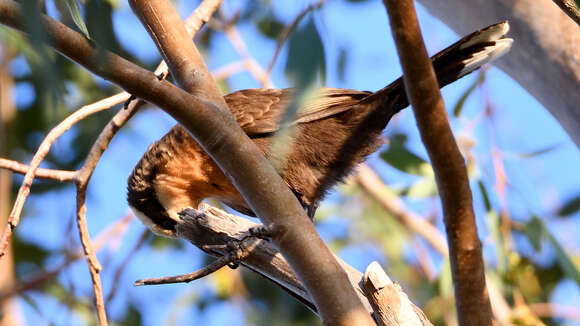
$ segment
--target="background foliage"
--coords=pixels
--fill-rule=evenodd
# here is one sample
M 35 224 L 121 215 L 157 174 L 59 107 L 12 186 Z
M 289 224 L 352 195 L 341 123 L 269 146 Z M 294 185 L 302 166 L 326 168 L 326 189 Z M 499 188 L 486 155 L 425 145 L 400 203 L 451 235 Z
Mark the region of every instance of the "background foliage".
M 456 134 L 468 163 L 477 217 L 489 277 L 513 308 L 515 324 L 580 324 L 580 311 L 575 303 L 580 302 L 580 242 L 576 236 L 580 230 L 580 190 L 575 166 L 580 160 L 578 150 L 551 116 L 533 99 L 501 72 L 493 68 L 463 79 L 443 91 Z M 136 288 L 131 285 L 135 279 L 188 272 L 205 265 L 211 259 L 187 243 L 150 236 L 135 219 L 107 240 L 98 257 L 104 266 L 103 279 L 109 317 L 115 325 L 181 325 L 201 323 L 215 325 L 307 325 L 320 323 L 315 316 L 269 282 L 243 269 L 224 269 L 194 284 Z M 272 71 L 272 82 L 277 88 L 298 85 L 378 90 L 401 74 L 382 2 L 373 0 L 335 0 L 307 15 L 293 31 Z M 14 255 L 19 286 L 17 290 L 21 312 L 29 324 L 95 324 L 91 285 L 85 261 L 70 258 L 80 250 L 74 222 L 74 186 L 50 181 L 37 181 L 14 240 Z M 456 323 L 448 261 L 419 236 L 395 219 L 352 180 L 331 194 L 316 216 L 319 231 L 336 253 L 361 271 L 372 261 L 377 259 L 436 325 Z M 30 38 L 0 26 L 1 54 L 14 84 L 15 117 L 2 125 L 0 142 L 8 147 L 1 156 L 27 163 L 45 134 L 75 108 L 120 91 L 40 44 L 44 36 L 34 17 L 36 1 L 22 1 L 30 10 Z M 210 68 L 216 73 L 245 60 L 252 60 L 265 71 L 275 51 L 277 36 L 311 2 L 303 1 L 225 0 L 221 20 L 216 20 L 195 39 Z M 143 109 L 112 143 L 94 174 L 88 195 L 88 216 L 91 235 L 95 238 L 126 215 L 125 178 L 150 143 L 159 138 L 175 123 L 158 108 Z M 368 163 L 388 185 L 383 191 L 396 194 L 404 201 L 405 209 L 426 219 L 442 230 L 441 214 L 434 179 L 408 109 L 393 119 L 384 134 L 387 144 Z M 159 59 L 155 47 L 126 4 L 112 0 L 46 1 L 46 11 L 114 52 L 152 69 Z M 93 141 L 114 112 L 104 112 L 80 122 L 58 141 L 42 166 L 61 169 L 75 169 L 82 163 Z M 459 38 L 421 9 L 419 13 L 427 44 L 433 53 Z M 243 69 L 218 82 L 224 92 L 262 86 L 251 71 Z M 224 21 L 232 21 L 241 38 L 232 40 L 223 31 Z M 197 2 L 181 1 L 176 3 L 184 18 L 194 10 Z M 22 178 L 15 175 L 13 179 L 14 194 Z

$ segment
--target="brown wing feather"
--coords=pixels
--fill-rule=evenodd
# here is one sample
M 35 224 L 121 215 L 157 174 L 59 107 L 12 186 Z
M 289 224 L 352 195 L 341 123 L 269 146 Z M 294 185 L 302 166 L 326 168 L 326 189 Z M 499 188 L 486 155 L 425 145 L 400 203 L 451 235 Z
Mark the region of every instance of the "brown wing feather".
M 290 104 L 294 93 L 294 89 L 246 89 L 229 94 L 224 97 L 235 119 L 247 134 L 252 135 L 274 132 L 278 130 L 280 121 L 285 111 Z M 321 88 L 302 104 L 295 118 L 292 123 L 303 123 L 321 119 L 346 111 L 372 93 L 345 89 L 331 88 Z

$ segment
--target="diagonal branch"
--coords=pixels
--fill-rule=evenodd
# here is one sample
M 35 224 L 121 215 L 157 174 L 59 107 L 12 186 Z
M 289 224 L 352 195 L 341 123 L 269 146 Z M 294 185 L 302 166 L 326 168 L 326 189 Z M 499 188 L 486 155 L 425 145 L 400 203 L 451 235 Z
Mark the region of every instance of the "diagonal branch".
M 229 178 L 264 224 L 273 230 L 273 240 L 283 253 L 310 292 L 325 323 L 336 325 L 369 325 L 373 323 L 349 283 L 345 274 L 321 239 L 296 198 L 261 152 L 242 130 L 232 117 L 194 44 L 190 42 L 185 42 L 185 34 L 178 15 L 168 1 L 158 0 L 153 1 L 133 0 L 130 4 L 141 20 L 167 62 L 174 77 L 183 88 L 195 94 L 203 94 L 204 99 L 199 99 L 179 94 L 183 99 L 187 99 L 189 106 L 160 105 L 168 112 L 180 121 Z M 166 93 L 157 95 L 168 97 Z
M 578 4 L 578 2 L 574 0 L 553 0 L 553 2 L 557 4 L 566 14 L 580 26 L 580 9 L 577 4 Z
M 52 145 L 62 134 L 68 130 L 75 124 L 88 116 L 107 109 L 128 99 L 130 94 L 123 92 L 83 107 L 73 113 L 52 129 L 44 139 L 32 159 L 19 189 L 15 203 L 8 219 L 8 225 L 4 231 L 0 240 L 0 257 L 2 257 L 13 230 L 19 223 L 20 218 L 24 204 L 30 192 L 30 188 L 40 165 L 48 153 Z
M 392 33 L 395 41 L 404 75 L 404 79 L 407 96 L 410 100 L 420 133 L 433 166 L 442 203 L 448 241 L 458 316 L 461 325 L 492 325 L 492 313 L 485 281 L 485 274 L 480 241 L 478 237 L 473 210 L 471 192 L 465 164 L 452 133 L 432 65 L 425 49 L 415 11 L 413 0 L 383 0 L 389 15 Z

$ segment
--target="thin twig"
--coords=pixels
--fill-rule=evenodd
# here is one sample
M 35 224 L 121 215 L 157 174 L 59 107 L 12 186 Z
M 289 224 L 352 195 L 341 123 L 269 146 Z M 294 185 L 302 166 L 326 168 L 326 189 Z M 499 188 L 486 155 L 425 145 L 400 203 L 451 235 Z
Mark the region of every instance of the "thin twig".
M 409 228 L 413 232 L 418 234 L 422 237 L 435 249 L 443 255 L 448 255 L 448 249 L 446 241 L 444 237 L 438 229 L 430 223 L 416 214 L 407 210 L 402 200 L 396 196 L 386 191 L 386 186 L 371 168 L 366 163 L 359 166 L 357 175 L 355 176 L 355 180 L 362 190 L 369 195 L 375 200 L 396 219 L 401 223 Z
M 286 26 L 279 35 L 277 41 L 276 49 L 272 58 L 267 68 L 265 73 L 265 77 L 269 79 L 273 68 L 276 62 L 282 47 L 292 31 L 295 29 L 298 24 L 309 12 L 322 7 L 327 0 L 320 0 L 316 3 L 311 4 L 300 12 L 289 25 Z
M 433 167 L 442 204 L 450 253 L 450 260 L 455 292 L 458 320 L 461 325 L 492 325 L 492 312 L 486 285 L 481 245 L 478 237 L 472 203 L 472 196 L 465 164 L 451 130 L 437 80 L 422 39 L 413 0 L 383 0 L 390 19 L 391 29 L 396 45 L 404 75 L 405 89 L 413 109 L 422 141 L 426 148 Z
M 64 170 L 50 169 L 38 168 L 36 172 L 36 178 L 49 179 L 64 182 L 72 181 L 76 171 Z M 6 169 L 19 174 L 26 174 L 29 169 L 29 166 L 16 161 L 0 158 L 0 169 Z
M 144 102 L 140 101 L 131 101 L 129 109 L 120 111 L 107 126 L 93 146 L 85 163 L 75 177 L 77 188 L 77 223 L 84 252 L 88 262 L 92 278 L 98 316 L 100 325 L 107 325 L 106 314 L 103 299 L 99 272 L 101 268 L 93 250 L 87 228 L 85 214 L 86 208 L 84 204 L 86 193 L 86 188 L 93 171 L 100 157 L 117 131 L 135 112 Z M 125 91 L 109 98 L 84 107 L 78 110 L 66 119 L 49 133 L 41 145 L 31 163 L 31 167 L 26 175 L 20 190 L 13 211 L 9 218 L 9 224 L 4 233 L 0 242 L 0 258 L 9 240 L 13 230 L 18 224 L 22 208 L 29 193 L 32 182 L 39 165 L 50 149 L 51 144 L 74 124 L 89 115 L 109 108 L 114 105 L 127 100 L 130 96 Z M 193 35 L 209 18 L 221 1 L 205 1 L 194 13 L 196 17 L 188 19 L 188 28 Z M 156 72 L 158 74 L 168 69 L 161 63 Z
M 13 296 L 33 289 L 37 289 L 53 279 L 74 262 L 84 257 L 84 252 L 82 248 L 79 248 L 67 256 L 66 260 L 55 267 L 40 273 L 35 273 L 32 275 L 25 275 L 20 277 L 21 281 L 0 294 L 0 301 Z M 120 236 L 127 227 L 134 216 L 133 214 L 127 214 L 122 218 L 117 220 L 107 227 L 95 238 L 94 245 L 95 252 L 98 252 L 103 249 L 106 245 L 110 243 L 110 239 Z
M 9 218 L 9 224 L 4 231 L 0 240 L 0 258 L 4 255 L 5 249 L 10 238 L 14 228 L 19 224 L 20 215 L 25 202 L 30 191 L 30 188 L 36 175 L 43 178 L 44 171 L 38 168 L 54 142 L 58 138 L 75 124 L 88 116 L 111 107 L 127 100 L 131 96 L 126 92 L 120 92 L 110 97 L 82 107 L 77 110 L 49 132 L 41 144 L 32 160 L 19 190 L 18 195 Z M 219 5 L 221 4 L 222 0 L 204 0 L 189 18 L 186 19 L 185 24 L 187 30 L 192 38 L 211 17 Z M 168 68 L 164 61 L 161 61 L 155 70 L 155 75 L 167 74 Z
M 101 111 L 107 110 L 114 106 L 128 99 L 130 95 L 124 92 L 112 96 L 89 105 L 82 107 L 66 118 L 49 132 L 40 145 L 32 159 L 29 168 L 26 173 L 19 189 L 17 197 L 8 219 L 8 225 L 4 231 L 0 240 L 0 258 L 4 255 L 5 250 L 11 235 L 14 229 L 18 225 L 24 204 L 30 192 L 30 188 L 40 165 L 43 160 L 48 153 L 52 145 L 60 136 L 74 125 L 83 119 L 91 115 Z
M 174 276 L 170 276 L 155 278 L 142 279 L 134 282 L 134 286 L 153 285 L 167 284 L 178 283 L 188 283 L 206 276 L 211 274 L 215 272 L 223 267 L 240 260 L 239 253 L 235 251 L 235 253 L 223 256 L 217 259 L 213 262 L 206 266 L 194 272 L 182 275 Z
M 231 23 L 225 23 L 224 28 L 226 36 L 236 51 L 240 56 L 246 68 L 254 77 L 257 80 L 261 83 L 262 87 L 273 88 L 273 84 L 269 76 L 255 59 L 250 55 L 246 45 L 235 24 Z M 227 22 L 223 8 L 220 8 L 219 12 L 223 20 Z
M 105 300 L 106 307 L 108 306 L 115 296 L 119 287 L 120 280 L 122 275 L 130 261 L 134 258 L 135 254 L 142 248 L 151 234 L 148 229 L 142 231 L 142 233 L 137 242 L 133 248 L 118 267 L 114 274 L 113 280 L 111 286 L 111 290 Z
M 233 75 L 248 69 L 243 61 L 238 61 L 226 65 L 216 69 L 212 72 L 214 77 L 216 81 L 225 79 Z

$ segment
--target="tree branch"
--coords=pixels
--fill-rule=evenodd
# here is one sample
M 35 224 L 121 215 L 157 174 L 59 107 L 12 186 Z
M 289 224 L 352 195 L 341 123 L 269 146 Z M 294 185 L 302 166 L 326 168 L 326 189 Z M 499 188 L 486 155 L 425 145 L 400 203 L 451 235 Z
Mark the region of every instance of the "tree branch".
M 17 197 L 11 212 L 8 218 L 8 225 L 4 231 L 0 240 L 0 257 L 2 257 L 13 230 L 19 223 L 20 218 L 23 207 L 30 192 L 30 188 L 35 177 L 38 169 L 41 163 L 49 152 L 52 145 L 62 134 L 68 130 L 75 124 L 88 116 L 107 109 L 128 99 L 129 93 L 120 93 L 86 106 L 80 108 L 65 119 L 50 131 L 41 143 L 31 161 L 18 192 Z
M 553 2 L 557 4 L 566 14 L 580 26 L 580 10 L 577 5 L 577 2 L 574 0 L 553 0 Z
M 173 103 L 164 103 L 156 98 L 154 102 L 171 114 L 189 130 L 196 140 L 228 176 L 255 213 L 273 232 L 272 239 L 284 254 L 311 294 L 325 323 L 336 325 L 369 325 L 374 324 L 348 282 L 345 274 L 321 239 L 296 198 L 260 151 L 233 119 L 193 42 L 185 41 L 185 32 L 178 16 L 168 1 L 157 0 L 153 1 L 134 0 L 129 3 L 142 21 L 160 50 L 177 82 L 188 91 L 203 95 L 205 99 L 195 99 L 188 95 L 177 95 L 190 103 Z M 136 96 L 141 96 L 143 89 L 151 90 L 143 84 L 140 90 L 135 90 Z M 114 80 L 122 86 L 127 77 Z M 166 92 L 156 96 L 168 97 L 169 86 Z
M 408 210 L 399 198 L 385 191 L 386 186 L 371 168 L 363 163 L 358 169 L 354 179 L 368 195 L 378 202 L 392 216 L 408 228 L 412 232 L 416 233 L 424 239 L 443 257 L 449 257 L 449 253 L 447 243 L 441 232 L 435 227 L 413 212 Z M 503 295 L 491 280 L 487 279 L 486 283 L 494 315 L 497 321 L 501 324 L 509 324 L 512 313 L 511 309 Z
M 242 265 L 272 281 L 290 294 L 311 309 L 315 309 L 312 298 L 302 283 L 295 274 L 290 266 L 272 242 L 256 238 L 248 237 L 248 230 L 261 226 L 251 221 L 225 212 L 202 202 L 198 210 L 188 209 L 181 213 L 182 219 L 176 228 L 180 237 L 189 241 L 194 245 L 204 250 L 206 244 L 227 244 L 233 242 L 238 242 L 245 238 L 244 243 L 249 252 L 248 256 L 239 262 Z M 360 272 L 338 258 L 336 258 L 348 277 L 351 286 L 355 288 L 359 298 L 364 304 L 366 310 L 370 315 L 373 311 L 366 298 L 361 287 L 362 274 Z M 406 295 L 402 295 L 402 291 L 399 287 L 395 292 L 392 292 L 388 295 L 395 295 L 403 301 L 403 305 L 411 306 L 424 325 L 429 325 L 429 321 L 423 321 L 422 312 L 410 301 Z M 228 250 L 214 250 L 207 251 L 208 254 L 218 257 L 228 254 Z M 400 325 L 395 323 L 389 325 Z
M 458 318 L 461 325 L 492 325 L 492 313 L 485 282 L 485 275 L 480 242 L 478 237 L 473 210 L 471 192 L 465 164 L 451 131 L 435 74 L 424 45 L 412 0 L 383 0 L 389 15 L 392 33 L 396 43 L 400 61 L 403 69 L 406 92 L 412 106 L 420 133 L 433 166 L 442 203 L 450 254 L 450 259 L 454 284 Z
M 37 178 L 50 179 L 62 182 L 72 181 L 74 177 L 76 171 L 61 170 L 49 169 L 37 168 L 35 177 Z M 22 174 L 26 174 L 29 170 L 29 166 L 16 161 L 0 158 L 0 169 L 6 169 L 16 173 Z
M 374 316 L 379 326 L 396 325 L 432 325 L 423 312 L 410 302 L 408 298 L 399 285 L 392 282 L 385 272 L 377 262 L 373 262 L 367 267 L 362 280 L 362 288 L 366 296 L 369 300 L 374 311 Z

